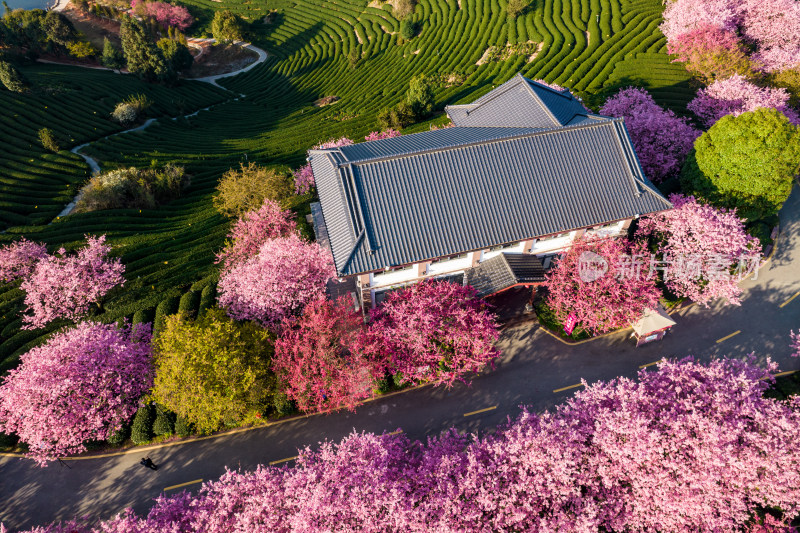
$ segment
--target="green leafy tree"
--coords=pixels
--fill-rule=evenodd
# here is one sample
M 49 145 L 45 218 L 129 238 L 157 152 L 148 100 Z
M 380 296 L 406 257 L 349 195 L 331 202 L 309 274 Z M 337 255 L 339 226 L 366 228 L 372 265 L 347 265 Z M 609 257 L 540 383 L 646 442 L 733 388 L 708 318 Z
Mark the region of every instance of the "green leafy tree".
M 148 81 L 171 81 L 174 77 L 174 72 L 170 68 L 161 51 L 152 41 L 144 26 L 138 21 L 129 17 L 123 20 L 120 30 L 120 37 L 128 71 Z
M 397 19 L 401 20 L 413 14 L 418 0 L 395 0 L 393 4 L 393 14 Z
M 125 58 L 122 52 L 116 47 L 113 44 L 108 38 L 104 38 L 104 44 L 101 59 L 102 64 L 106 67 L 118 71 L 126 66 Z
M 168 65 L 171 69 L 176 72 L 187 70 L 192 66 L 194 59 L 187 46 L 175 40 L 167 38 L 162 38 L 156 43 Z
M 524 12 L 528 8 L 530 4 L 530 0 L 509 0 L 506 7 L 507 15 L 512 18 L 515 18 Z
M 97 52 L 95 48 L 92 45 L 92 44 L 86 41 L 76 41 L 68 44 L 67 48 L 71 56 L 77 59 L 83 59 L 95 56 Z
M 681 180 L 684 191 L 719 207 L 736 208 L 740 216 L 753 220 L 764 218 L 777 212 L 789 196 L 794 178 L 800 169 L 800 128 L 791 124 L 783 114 L 774 109 L 762 108 L 737 116 L 729 115 L 722 118 L 698 139 L 683 168 Z
M 22 93 L 26 91 L 29 87 L 29 84 L 27 80 L 14 65 L 5 61 L 0 61 L 0 82 L 8 90 L 13 92 Z
M 401 21 L 400 28 L 400 35 L 406 40 L 410 40 L 416 35 L 417 31 L 417 24 L 408 18 L 406 18 Z
M 241 18 L 230 10 L 220 10 L 215 13 L 211 26 L 211 31 L 214 38 L 221 43 L 244 39 L 244 24 Z
M 57 140 L 52 130 L 48 128 L 43 128 L 38 131 L 38 136 L 41 143 L 43 147 L 47 150 L 54 152 L 58 152 L 60 148 Z
M 153 395 L 154 399 L 196 427 L 199 432 L 208 433 L 217 429 L 223 424 L 235 424 L 255 416 L 272 405 L 275 392 L 275 378 L 269 369 L 273 350 L 272 340 L 268 332 L 254 323 L 239 323 L 229 318 L 219 308 L 207 312 L 195 321 L 177 314 L 167 317 L 164 328 L 156 340 L 154 354 L 156 373 Z
M 217 187 L 218 194 L 213 198 L 213 204 L 221 214 L 230 217 L 237 217 L 247 212 L 255 210 L 261 207 L 266 199 L 272 200 L 286 209 L 288 201 L 294 194 L 294 185 L 292 177 L 287 173 L 278 170 L 257 165 L 251 162 L 246 165 L 242 164 L 239 170 L 231 169 L 224 174 Z
M 409 88 L 406 95 L 406 102 L 410 107 L 415 118 L 423 117 L 427 115 L 433 110 L 434 96 L 433 88 L 429 78 L 422 74 L 412 78 L 409 84 Z
M 42 20 L 42 28 L 48 40 L 60 45 L 66 46 L 72 42 L 76 37 L 76 32 L 71 22 L 63 15 L 60 12 L 49 10 Z

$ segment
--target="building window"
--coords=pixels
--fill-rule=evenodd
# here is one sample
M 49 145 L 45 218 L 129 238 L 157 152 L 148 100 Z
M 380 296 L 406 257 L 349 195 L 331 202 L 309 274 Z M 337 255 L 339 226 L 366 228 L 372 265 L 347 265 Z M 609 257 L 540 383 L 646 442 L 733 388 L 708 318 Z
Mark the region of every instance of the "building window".
M 515 242 L 513 243 L 505 244 L 496 246 L 489 248 L 489 251 L 494 251 L 511 248 L 516 247 L 519 243 Z
M 441 262 L 454 260 L 467 258 L 468 254 L 469 253 L 463 253 L 465 254 L 461 254 L 443 257 L 431 260 L 431 264 Z
M 559 234 L 539 239 L 538 240 L 537 242 L 543 242 L 567 237 L 570 235 L 570 232 L 565 232 Z

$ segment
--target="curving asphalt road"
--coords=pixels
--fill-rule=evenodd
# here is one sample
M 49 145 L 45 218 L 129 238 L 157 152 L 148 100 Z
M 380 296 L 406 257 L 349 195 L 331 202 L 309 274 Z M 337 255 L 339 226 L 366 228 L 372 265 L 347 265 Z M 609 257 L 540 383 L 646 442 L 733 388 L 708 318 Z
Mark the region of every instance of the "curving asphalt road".
M 800 370 L 800 359 L 791 357 L 788 332 L 800 326 L 800 207 L 800 191 L 797 186 L 781 213 L 781 235 L 776 252 L 755 280 L 745 280 L 741 307 L 715 305 L 708 309 L 693 305 L 672 315 L 679 323 L 662 342 L 635 348 L 626 331 L 578 345 L 567 345 L 529 324 L 506 329 L 499 343 L 504 355 L 495 370 L 477 377 L 470 386 L 457 385 L 449 390 L 425 387 L 368 402 L 356 411 L 306 417 L 251 430 L 219 435 L 214 437 L 98 458 L 81 458 L 41 469 L 27 459 L 0 456 L 0 520 L 13 529 L 89 514 L 105 519 L 129 506 L 143 514 L 157 495 L 200 487 L 199 480 L 215 479 L 228 468 L 252 469 L 259 463 L 280 462 L 297 454 L 297 449 L 328 439 L 337 440 L 353 431 L 388 432 L 401 428 L 413 438 L 423 438 L 453 426 L 466 431 L 488 430 L 518 413 L 522 403 L 536 410 L 548 409 L 571 394 L 580 380 L 594 381 L 623 376 L 634 377 L 641 366 L 665 357 L 679 357 L 691 354 L 703 359 L 726 355 L 742 357 L 753 351 L 762 363 L 768 356 L 779 363 L 782 371 Z M 150 472 L 137 463 L 147 453 L 161 468 Z

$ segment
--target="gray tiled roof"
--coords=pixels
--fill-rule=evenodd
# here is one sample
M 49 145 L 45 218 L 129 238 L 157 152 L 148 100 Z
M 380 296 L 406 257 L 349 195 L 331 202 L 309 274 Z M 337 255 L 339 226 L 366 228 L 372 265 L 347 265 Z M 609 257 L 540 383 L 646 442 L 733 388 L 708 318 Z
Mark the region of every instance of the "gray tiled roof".
M 544 282 L 544 270 L 541 262 L 538 257 L 528 254 L 522 254 L 502 253 L 466 271 L 466 284 L 473 286 L 481 297 L 497 293 L 518 284 Z
M 473 127 L 523 127 L 544 128 L 565 126 L 577 115 L 586 115 L 587 112 L 579 100 L 568 91 L 559 91 L 528 79 L 519 74 L 508 81 L 470 104 L 446 106 L 446 111 L 451 120 L 456 126 Z
M 615 221 L 669 208 L 669 204 L 644 176 L 622 120 L 591 114 L 567 91 L 559 92 L 518 75 L 471 104 L 446 108 L 456 127 L 324 150 L 311 150 L 309 154 L 336 267 L 340 277 L 402 265 Z
M 644 177 L 621 119 L 605 119 L 574 126 L 522 134 L 510 129 L 511 136 L 417 153 L 390 155 L 350 162 L 343 149 L 313 150 L 309 152 L 337 271 L 341 277 L 435 258 L 614 221 L 669 208 L 670 204 Z

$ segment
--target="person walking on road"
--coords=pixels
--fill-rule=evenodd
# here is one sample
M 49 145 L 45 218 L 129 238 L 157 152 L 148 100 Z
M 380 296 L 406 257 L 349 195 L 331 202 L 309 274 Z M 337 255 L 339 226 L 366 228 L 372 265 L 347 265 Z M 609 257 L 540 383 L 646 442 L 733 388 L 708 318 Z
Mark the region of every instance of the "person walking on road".
M 146 458 L 141 459 L 140 464 L 149 468 L 153 470 L 157 470 L 158 466 L 155 464 L 153 462 L 149 457 L 144 457 Z

